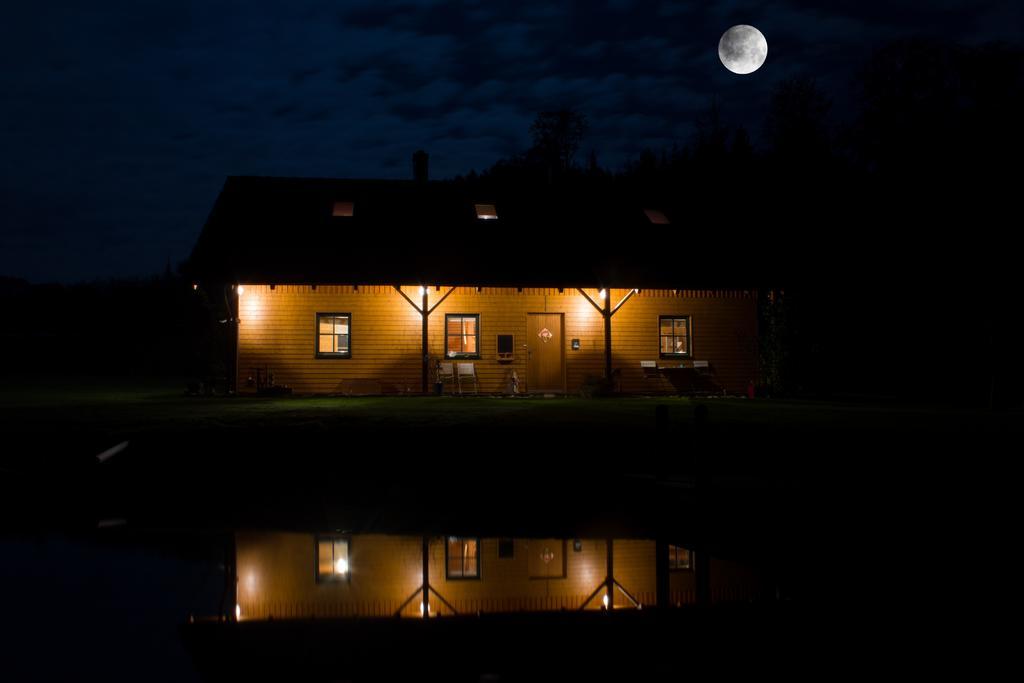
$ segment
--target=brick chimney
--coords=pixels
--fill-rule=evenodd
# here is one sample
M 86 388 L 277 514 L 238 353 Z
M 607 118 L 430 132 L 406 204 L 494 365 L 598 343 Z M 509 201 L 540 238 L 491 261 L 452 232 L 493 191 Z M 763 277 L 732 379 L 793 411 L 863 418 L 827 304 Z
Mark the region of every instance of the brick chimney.
M 424 150 L 418 150 L 412 154 L 413 174 L 414 180 L 420 183 L 426 183 L 429 175 L 429 156 Z

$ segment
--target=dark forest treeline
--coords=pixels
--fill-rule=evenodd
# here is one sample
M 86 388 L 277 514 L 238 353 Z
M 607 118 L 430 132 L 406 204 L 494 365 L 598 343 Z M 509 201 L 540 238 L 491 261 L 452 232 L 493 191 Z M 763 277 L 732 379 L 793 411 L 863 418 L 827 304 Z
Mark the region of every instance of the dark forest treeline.
M 699 210 L 714 201 L 739 195 L 769 200 L 769 208 L 809 198 L 818 192 L 831 199 L 871 190 L 871 202 L 928 198 L 956 202 L 967 193 L 995 194 L 995 190 L 1016 187 L 1016 153 L 1024 149 L 1024 50 L 999 44 L 969 47 L 923 40 L 896 42 L 875 52 L 848 85 L 852 110 L 836 111 L 827 89 L 810 77 L 792 77 L 777 84 L 755 130 L 729 124 L 716 99 L 695 118 L 692 137 L 663 150 L 646 149 L 617 173 L 601 168 L 596 151 L 581 159 L 588 124 L 584 114 L 569 108 L 539 114 L 531 130 L 534 145 L 520 154 L 501 160 L 481 174 L 472 173 L 462 181 L 502 187 L 517 185 L 540 187 L 554 183 L 615 183 L 652 197 L 685 196 Z M 937 198 L 937 190 L 959 187 L 961 194 Z M 758 145 L 753 145 L 751 132 L 757 133 Z
M 600 168 L 593 154 L 585 161 L 564 150 L 581 150 L 586 119 L 576 111 L 549 112 L 531 149 L 463 181 L 499 187 L 519 184 L 540 192 L 557 183 L 613 186 L 653 206 L 666 202 L 685 207 L 686 222 L 657 242 L 658 249 L 679 245 L 681 271 L 697 270 L 702 260 L 729 261 L 774 296 L 762 299 L 762 382 L 776 394 L 825 396 L 843 393 L 887 394 L 978 405 L 1020 404 L 1024 367 L 1022 359 L 1020 260 L 1016 246 L 1020 166 L 1024 148 L 1024 51 L 1007 45 L 961 46 L 921 39 L 895 43 L 880 49 L 859 69 L 850 85 L 853 110 L 837 112 L 827 91 L 812 79 L 799 77 L 778 83 L 758 125 L 756 147 L 747 128 L 730 125 L 715 101 L 695 120 L 692 138 L 665 150 L 646 150 L 617 174 Z M 570 140 L 551 141 L 570 130 Z M 567 125 L 576 116 L 584 125 Z
M 227 338 L 218 319 L 222 306 L 214 306 L 179 275 L 169 272 L 148 279 L 103 281 L 70 285 L 54 284 L 30 284 L 22 280 L 0 277 L 0 304 L 5 312 L 0 318 L 0 351 L 5 362 L 0 374 L 25 378 L 94 375 L 125 377 L 201 377 L 223 374 Z
M 967 47 L 924 41 L 895 43 L 875 53 L 853 81 L 855 111 L 835 112 L 828 94 L 812 80 L 797 77 L 778 84 L 758 126 L 756 146 L 748 129 L 729 125 L 714 101 L 696 120 L 692 139 L 667 150 L 648 150 L 617 173 L 600 167 L 595 152 L 582 159 L 587 121 L 580 112 L 565 110 L 542 113 L 533 124 L 533 147 L 482 172 L 455 179 L 456 183 L 554 193 L 565 186 L 614 187 L 654 206 L 663 201 L 685 206 L 686 224 L 671 226 L 656 248 L 679 248 L 681 274 L 711 255 L 763 288 L 761 332 L 762 384 L 775 395 L 830 396 L 851 393 L 881 394 L 982 405 L 1019 404 L 1024 370 L 1021 341 L 1017 203 L 1024 143 L 1024 56 L 1019 49 L 997 45 Z M 152 279 L 63 286 L 0 280 L 0 349 L 7 364 L 1 374 L 86 374 L 207 376 L 223 374 L 227 347 L 222 302 L 210 302 L 181 276 L 170 272 Z M 621 248 L 642 249 L 619 236 L 593 236 Z
M 1024 50 L 1000 45 L 969 47 L 921 40 L 895 43 L 877 51 L 856 73 L 841 113 L 823 87 L 806 76 L 784 80 L 776 86 L 759 122 L 750 122 L 759 141 L 755 147 L 750 130 L 729 123 L 715 100 L 695 118 L 692 137 L 664 150 L 646 150 L 617 173 L 600 167 L 595 152 L 580 160 L 586 127 L 584 114 L 570 110 L 543 113 L 534 125 L 534 144 L 528 151 L 459 180 L 486 188 L 518 186 L 540 192 L 559 185 L 612 186 L 653 205 L 668 203 L 685 208 L 685 224 L 665 237 L 685 240 L 716 233 L 719 244 L 742 239 L 745 254 L 760 253 L 762 263 L 745 258 L 742 262 L 776 285 L 843 274 L 855 276 L 866 267 L 899 280 L 908 272 L 941 278 L 944 273 L 968 273 L 1006 282 L 998 266 L 1011 266 L 999 247 L 1016 209 L 1024 135 Z M 778 268 L 762 262 L 776 259 Z

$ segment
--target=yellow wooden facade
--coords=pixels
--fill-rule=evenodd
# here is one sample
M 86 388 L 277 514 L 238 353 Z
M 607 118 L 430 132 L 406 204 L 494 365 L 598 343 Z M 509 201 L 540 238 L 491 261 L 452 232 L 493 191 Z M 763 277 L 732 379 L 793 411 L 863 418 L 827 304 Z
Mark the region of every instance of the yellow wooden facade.
M 237 385 L 240 391 L 254 390 L 255 372 L 272 372 L 276 384 L 290 386 L 296 393 L 404 393 L 421 391 L 422 353 L 422 320 L 420 311 L 392 286 L 279 285 L 244 283 L 238 299 Z M 526 288 L 458 287 L 442 301 L 449 287 L 427 287 L 428 307 L 436 306 L 429 318 L 430 383 L 434 382 L 434 363 L 445 360 L 445 314 L 479 315 L 480 359 L 473 359 L 481 393 L 506 393 L 513 370 L 520 380 L 519 390 L 528 391 L 528 354 L 542 341 L 530 337 L 529 315 L 543 313 L 561 314 L 564 332 L 559 342 L 564 348 L 562 391 L 575 394 L 589 377 L 601 378 L 605 370 L 604 317 L 583 294 L 572 288 Z M 757 303 L 754 291 L 642 290 L 631 295 L 612 317 L 612 360 L 617 389 L 627 393 L 671 392 L 672 386 L 663 379 L 645 377 L 640 365 L 643 360 L 671 366 L 677 359 L 662 359 L 659 353 L 659 316 L 689 316 L 691 323 L 691 359 L 710 361 L 720 385 L 730 393 L 743 393 L 756 376 Z M 315 352 L 317 313 L 348 313 L 351 317 L 351 358 L 318 358 Z M 497 335 L 514 335 L 514 358 L 508 362 L 496 359 Z M 631 290 L 613 289 L 606 293 L 612 307 L 630 294 Z M 401 288 L 416 306 L 422 304 L 419 285 Z M 602 304 L 598 289 L 584 290 L 595 303 Z
M 348 536 L 348 575 L 342 580 L 317 580 L 316 534 L 285 532 L 238 532 L 236 536 L 237 605 L 240 620 L 334 617 L 393 616 L 410 596 L 416 596 L 401 611 L 402 616 L 420 617 L 421 596 L 415 593 L 422 584 L 422 537 L 367 534 Z M 513 539 L 513 557 L 498 557 L 499 538 L 479 538 L 479 578 L 448 579 L 446 569 L 445 538 L 437 537 L 429 540 L 429 584 L 460 614 L 578 609 L 606 578 L 606 540 L 581 538 L 579 551 L 574 549 L 574 539 Z M 655 540 L 622 539 L 613 541 L 614 578 L 642 606 L 656 605 Z M 763 595 L 764 587 L 754 571 L 738 563 L 711 558 L 711 602 L 750 601 Z M 554 547 L 559 553 L 564 546 L 564 578 L 531 578 L 531 557 Z M 669 604 L 680 606 L 695 603 L 694 571 L 684 569 L 670 571 Z M 433 594 L 430 601 L 431 616 L 451 614 L 452 610 Z M 626 595 L 616 589 L 614 608 L 635 609 Z M 603 609 L 603 589 L 587 605 L 587 609 Z

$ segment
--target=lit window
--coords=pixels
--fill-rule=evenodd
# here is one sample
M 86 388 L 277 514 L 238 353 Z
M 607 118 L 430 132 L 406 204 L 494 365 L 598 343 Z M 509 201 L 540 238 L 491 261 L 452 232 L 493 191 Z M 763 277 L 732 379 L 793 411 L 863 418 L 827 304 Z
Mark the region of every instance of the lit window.
M 494 220 L 498 218 L 495 205 L 491 204 L 475 204 L 476 215 L 478 219 L 489 220 Z
M 349 358 L 351 354 L 351 315 L 347 313 L 316 313 L 317 323 L 316 356 L 320 358 Z
M 446 355 L 450 358 L 479 358 L 479 314 L 446 314 Z
M 350 575 L 349 568 L 349 542 L 347 538 L 328 536 L 318 536 L 316 540 L 317 557 L 316 576 L 318 582 L 323 581 L 348 580 Z
M 691 333 L 690 316 L 660 316 L 659 322 L 660 330 L 660 352 L 662 357 L 689 357 L 691 353 Z
M 692 558 L 690 550 L 681 546 L 669 545 L 668 549 L 669 554 L 668 563 L 669 570 L 688 570 L 692 568 Z
M 670 222 L 666 216 L 662 211 L 653 209 L 645 209 L 644 212 L 649 220 L 653 224 L 662 224 L 660 225 L 670 224 Z
M 479 546 L 479 538 L 448 537 L 446 547 L 446 575 L 448 579 L 480 579 L 479 556 L 478 552 Z
M 339 201 L 333 203 L 332 217 L 352 217 L 354 214 L 354 203 L 350 201 Z

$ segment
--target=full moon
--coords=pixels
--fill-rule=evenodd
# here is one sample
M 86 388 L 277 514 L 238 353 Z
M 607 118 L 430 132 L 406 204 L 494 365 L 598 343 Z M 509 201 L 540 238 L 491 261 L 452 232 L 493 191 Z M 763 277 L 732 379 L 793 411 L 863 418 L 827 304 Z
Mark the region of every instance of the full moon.
M 767 42 L 763 34 L 755 27 L 748 25 L 736 25 L 727 30 L 721 37 L 718 48 L 719 57 L 723 65 L 731 72 L 743 75 L 752 73 L 762 66 L 766 59 L 767 53 Z

